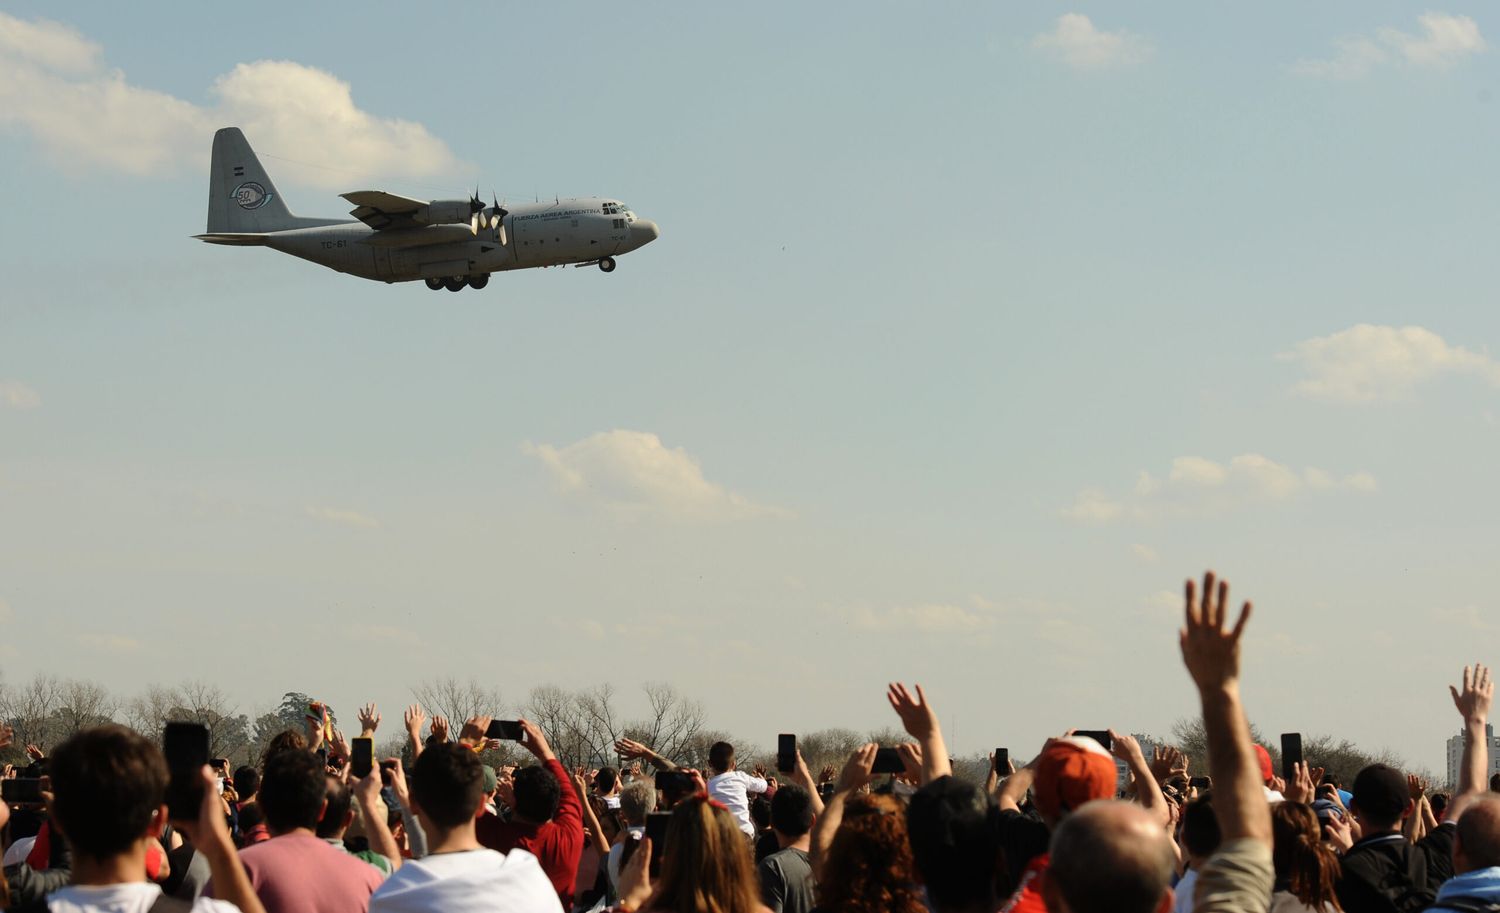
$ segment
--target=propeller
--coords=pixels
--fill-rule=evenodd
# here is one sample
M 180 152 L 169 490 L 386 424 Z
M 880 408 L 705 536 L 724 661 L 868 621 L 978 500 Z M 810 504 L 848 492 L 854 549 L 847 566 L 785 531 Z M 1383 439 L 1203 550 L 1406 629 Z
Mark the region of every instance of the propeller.
M 478 231 L 482 224 L 481 214 L 484 208 L 482 202 L 478 196 L 478 186 L 469 201 L 469 207 L 471 211 L 471 233 L 477 235 Z
M 495 230 L 499 244 L 503 247 L 507 244 L 504 218 L 508 215 L 508 211 L 501 207 L 497 199 L 492 192 L 492 207 L 490 219 L 490 224 Z

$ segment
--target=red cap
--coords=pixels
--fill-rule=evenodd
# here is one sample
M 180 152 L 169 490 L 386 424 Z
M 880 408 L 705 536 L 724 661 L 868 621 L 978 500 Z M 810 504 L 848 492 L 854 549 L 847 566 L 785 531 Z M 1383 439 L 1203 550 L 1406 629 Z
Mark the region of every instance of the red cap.
M 1272 761 L 1267 749 L 1258 743 L 1253 745 L 1258 761 L 1263 784 L 1268 784 L 1273 777 L 1273 768 Z
M 1114 759 L 1092 738 L 1064 737 L 1051 740 L 1035 764 L 1033 795 L 1038 810 L 1045 818 L 1056 819 L 1092 800 L 1113 798 L 1116 793 L 1118 775 Z

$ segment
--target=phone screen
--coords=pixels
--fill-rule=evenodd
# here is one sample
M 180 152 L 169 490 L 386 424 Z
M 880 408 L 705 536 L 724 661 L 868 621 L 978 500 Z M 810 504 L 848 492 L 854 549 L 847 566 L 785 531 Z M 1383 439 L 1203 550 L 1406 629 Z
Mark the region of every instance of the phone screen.
M 1008 748 L 1001 747 L 995 749 L 993 767 L 996 774 L 1002 778 L 1009 775 L 1009 765 Z
M 1081 737 L 1086 737 L 1094 739 L 1097 742 L 1107 751 L 1112 751 L 1112 738 L 1107 730 L 1076 730 L 1075 735 Z
M 0 797 L 9 803 L 42 803 L 41 788 L 41 780 L 37 778 L 13 778 L 0 781 Z
M 491 720 L 485 734 L 486 739 L 496 739 L 512 741 L 523 741 L 523 730 L 518 720 L 497 720 Z
M 672 812 L 654 812 L 647 815 L 646 826 L 646 836 L 652 841 L 652 852 L 649 867 L 650 874 L 654 877 L 660 875 L 660 868 L 666 844 L 668 825 L 672 816 Z
M 372 738 L 364 737 L 355 737 L 351 743 L 351 771 L 353 776 L 362 779 L 370 774 L 373 768 L 374 747 Z
M 1282 771 L 1282 777 L 1287 783 L 1291 783 L 1295 778 L 1294 763 L 1299 764 L 1303 762 L 1302 740 L 1300 733 L 1287 733 L 1281 735 Z
M 905 771 L 905 767 L 895 747 L 882 747 L 877 750 L 872 769 L 872 774 L 880 774 L 901 773 Z
M 163 737 L 163 751 L 170 775 L 167 793 L 169 817 L 174 820 L 196 820 L 201 806 L 203 785 L 201 778 L 201 768 L 208 764 L 210 756 L 209 731 L 204 724 L 190 722 L 167 722 Z
M 795 734 L 779 734 L 778 739 L 777 760 L 776 764 L 778 772 L 787 773 L 795 772 L 797 751 Z

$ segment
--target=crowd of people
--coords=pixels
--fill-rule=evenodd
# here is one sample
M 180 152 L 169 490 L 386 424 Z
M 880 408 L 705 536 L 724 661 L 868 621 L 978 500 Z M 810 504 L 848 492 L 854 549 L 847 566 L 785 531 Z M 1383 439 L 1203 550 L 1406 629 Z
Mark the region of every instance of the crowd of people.
M 985 784 L 956 777 L 932 703 L 920 686 L 891 685 L 886 697 L 912 741 L 894 747 L 902 770 L 878 776 L 881 745 L 863 745 L 842 766 L 814 777 L 799 754 L 787 754 L 780 775 L 741 771 L 732 744 L 713 745 L 706 770 L 684 769 L 639 741 L 617 742 L 620 767 L 568 770 L 555 756 L 541 727 L 521 719 L 517 735 L 536 763 L 493 769 L 478 758 L 492 743 L 491 719 L 476 716 L 451 734 L 445 722 L 423 733 L 420 708 L 406 713 L 411 763 L 385 758 L 360 776 L 348 745 L 317 718 L 276 738 L 256 766 L 171 771 L 160 747 L 129 729 L 109 724 L 79 732 L 19 772 L 36 793 L 17 788 L 0 808 L 5 864 L 0 896 L 6 910 L 105 913 L 421 913 L 452 910 L 527 913 L 617 910 L 662 913 L 1162 913 L 1500 911 L 1500 796 L 1488 790 L 1486 726 L 1494 689 L 1486 666 L 1467 667 L 1451 695 L 1465 735 L 1460 781 L 1451 793 L 1430 795 L 1421 780 L 1377 763 L 1346 784 L 1331 782 L 1310 758 L 1280 780 L 1265 749 L 1253 743 L 1239 689 L 1241 643 L 1252 607 L 1231 614 L 1227 585 L 1210 574 L 1186 587 L 1181 656 L 1199 696 L 1207 739 L 1206 777 L 1189 775 L 1194 760 L 1169 747 L 1146 752 L 1130 736 L 1059 735 L 1020 768 L 997 762 Z M 372 705 L 361 712 L 362 738 L 372 738 L 381 718 Z

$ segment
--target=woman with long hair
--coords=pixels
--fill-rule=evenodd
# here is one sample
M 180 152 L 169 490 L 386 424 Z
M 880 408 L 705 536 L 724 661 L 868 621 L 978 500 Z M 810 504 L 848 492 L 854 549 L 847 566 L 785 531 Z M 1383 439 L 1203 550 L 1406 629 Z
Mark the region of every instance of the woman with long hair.
M 674 809 L 666 831 L 660 878 L 652 885 L 645 871 L 651 847 L 648 839 L 636 848 L 621 878 L 620 907 L 654 913 L 765 913 L 749 844 L 732 815 L 723 805 L 710 799 L 705 792 L 685 799 Z
M 1340 874 L 1339 862 L 1333 850 L 1322 842 L 1319 821 L 1311 806 L 1300 802 L 1284 801 L 1271 806 L 1274 839 L 1273 860 L 1276 881 L 1270 909 L 1271 913 L 1341 913 L 1342 909 L 1335 895 L 1335 886 Z
M 915 865 L 908 839 L 904 810 L 898 800 L 886 795 L 865 794 L 848 800 L 843 811 L 843 817 L 822 861 L 816 892 L 820 913 L 925 913 L 926 908 L 916 882 Z

